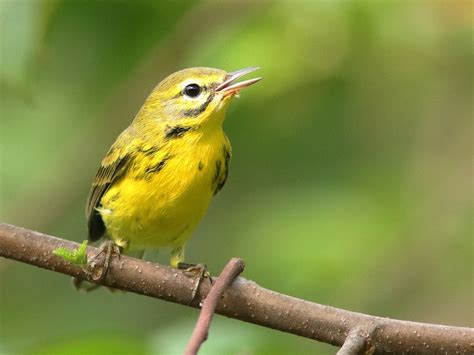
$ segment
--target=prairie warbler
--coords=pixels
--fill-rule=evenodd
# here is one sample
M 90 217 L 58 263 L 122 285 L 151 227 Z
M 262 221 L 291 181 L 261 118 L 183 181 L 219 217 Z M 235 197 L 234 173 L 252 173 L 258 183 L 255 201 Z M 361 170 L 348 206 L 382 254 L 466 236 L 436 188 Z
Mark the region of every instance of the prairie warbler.
M 164 247 L 171 249 L 170 266 L 177 267 L 183 262 L 186 242 L 206 211 L 212 198 L 224 185 L 227 178 L 232 148 L 222 128 L 226 112 L 232 97 L 238 94 L 241 89 L 257 82 L 261 77 L 235 83 L 236 79 L 257 69 L 253 67 L 228 73 L 221 70 L 209 68 L 194 68 L 182 70 L 167 77 L 155 87 L 130 125 L 121 133 L 104 158 L 92 184 L 86 208 L 86 214 L 88 222 L 89 240 L 94 241 L 104 238 L 111 241 L 122 250 L 142 251 Z

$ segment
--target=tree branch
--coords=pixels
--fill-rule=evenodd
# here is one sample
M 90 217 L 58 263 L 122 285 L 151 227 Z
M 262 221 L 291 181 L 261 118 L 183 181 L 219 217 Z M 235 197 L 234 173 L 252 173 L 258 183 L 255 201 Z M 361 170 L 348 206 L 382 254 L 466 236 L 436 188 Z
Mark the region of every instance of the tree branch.
M 472 353 L 474 349 L 474 329 L 470 328 L 419 323 L 372 316 L 318 304 L 295 298 L 263 288 L 251 281 L 239 277 L 225 291 L 215 312 L 229 317 L 309 338 L 337 346 L 342 346 L 346 340 L 358 328 L 367 333 L 365 348 L 377 353 L 388 352 L 403 353 L 407 352 L 418 353 L 422 352 L 437 353 Z M 194 280 L 178 270 L 125 256 L 114 258 L 106 275 L 100 284 L 111 287 L 198 308 L 203 299 L 208 295 L 211 286 L 206 282 L 202 282 L 194 300 L 192 294 Z M 22 228 L 6 224 L 0 224 L 0 256 L 12 259 L 93 282 L 87 272 L 79 266 L 71 264 L 53 254 L 53 250 L 62 247 L 70 249 L 78 248 L 79 244 Z M 98 253 L 98 248 L 88 247 L 87 252 L 89 258 Z M 353 347 L 349 343 L 345 349 Z
M 245 265 L 242 259 L 236 258 L 232 258 L 223 270 L 207 296 L 204 300 L 200 315 L 196 324 L 192 335 L 184 352 L 185 355 L 192 355 L 197 354 L 198 351 L 203 342 L 207 340 L 209 328 L 211 323 L 212 317 L 219 302 L 225 290 L 235 279 L 239 274 L 243 272 Z

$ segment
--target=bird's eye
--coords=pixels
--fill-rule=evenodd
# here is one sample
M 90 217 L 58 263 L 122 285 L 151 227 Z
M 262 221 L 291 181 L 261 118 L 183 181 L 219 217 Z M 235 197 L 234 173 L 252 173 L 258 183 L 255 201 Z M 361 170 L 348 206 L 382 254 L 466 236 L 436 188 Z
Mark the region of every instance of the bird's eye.
M 188 84 L 184 89 L 184 94 L 189 97 L 194 98 L 200 95 L 202 88 L 197 84 Z

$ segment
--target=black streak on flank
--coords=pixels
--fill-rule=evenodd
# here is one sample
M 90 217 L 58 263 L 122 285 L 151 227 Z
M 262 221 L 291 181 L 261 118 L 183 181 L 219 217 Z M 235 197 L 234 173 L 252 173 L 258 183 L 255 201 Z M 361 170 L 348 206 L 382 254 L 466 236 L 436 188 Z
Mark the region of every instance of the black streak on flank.
M 215 163 L 215 172 L 212 183 L 212 188 L 214 192 L 214 195 L 220 190 L 218 189 L 221 172 L 221 168 L 222 164 L 221 160 L 217 160 Z
M 220 176 L 221 167 L 222 163 L 221 160 L 216 160 L 215 165 L 215 173 L 213 179 L 213 185 L 217 184 Z
M 231 154 L 227 146 L 225 144 L 222 146 L 222 150 L 224 157 L 226 167 L 228 167 L 231 158 Z
M 168 139 L 172 139 L 179 138 L 183 137 L 185 133 L 191 129 L 191 127 L 185 126 L 167 126 L 166 130 L 165 131 L 165 138 Z
M 120 192 L 115 193 L 112 197 L 109 198 L 109 203 L 112 203 L 117 201 L 120 197 Z
M 157 173 L 161 171 L 165 165 L 169 157 L 165 157 L 164 159 L 153 165 L 151 165 L 146 168 L 144 173 L 142 177 L 141 175 L 140 178 L 143 178 L 148 181 L 151 179 L 152 175 Z
M 199 161 L 198 166 L 198 170 L 201 171 L 203 169 L 204 165 L 202 161 Z
M 181 113 L 185 116 L 190 117 L 196 117 L 206 110 L 206 109 L 208 106 L 212 101 L 214 97 L 214 93 L 211 93 L 205 102 L 200 106 L 192 109 L 185 110 Z
M 223 144 L 222 151 L 224 158 L 224 169 L 222 173 L 222 175 L 219 180 L 219 182 L 214 193 L 215 194 L 221 190 L 225 184 L 228 177 L 231 154 L 227 146 Z
M 156 154 L 158 152 L 159 148 L 155 146 L 151 146 L 151 145 L 149 146 L 141 146 L 137 149 L 141 152 L 148 156 L 152 156 Z

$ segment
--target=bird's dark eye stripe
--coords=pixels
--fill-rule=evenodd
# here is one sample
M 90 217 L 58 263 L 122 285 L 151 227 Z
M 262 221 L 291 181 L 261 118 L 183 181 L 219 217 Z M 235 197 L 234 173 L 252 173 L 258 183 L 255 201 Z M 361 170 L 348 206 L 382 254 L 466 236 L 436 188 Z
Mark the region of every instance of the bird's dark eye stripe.
M 195 117 L 205 111 L 208 106 L 212 101 L 214 97 L 214 95 L 215 94 L 211 93 L 205 102 L 199 106 L 199 107 L 182 111 L 182 113 L 184 116 L 191 117 Z

